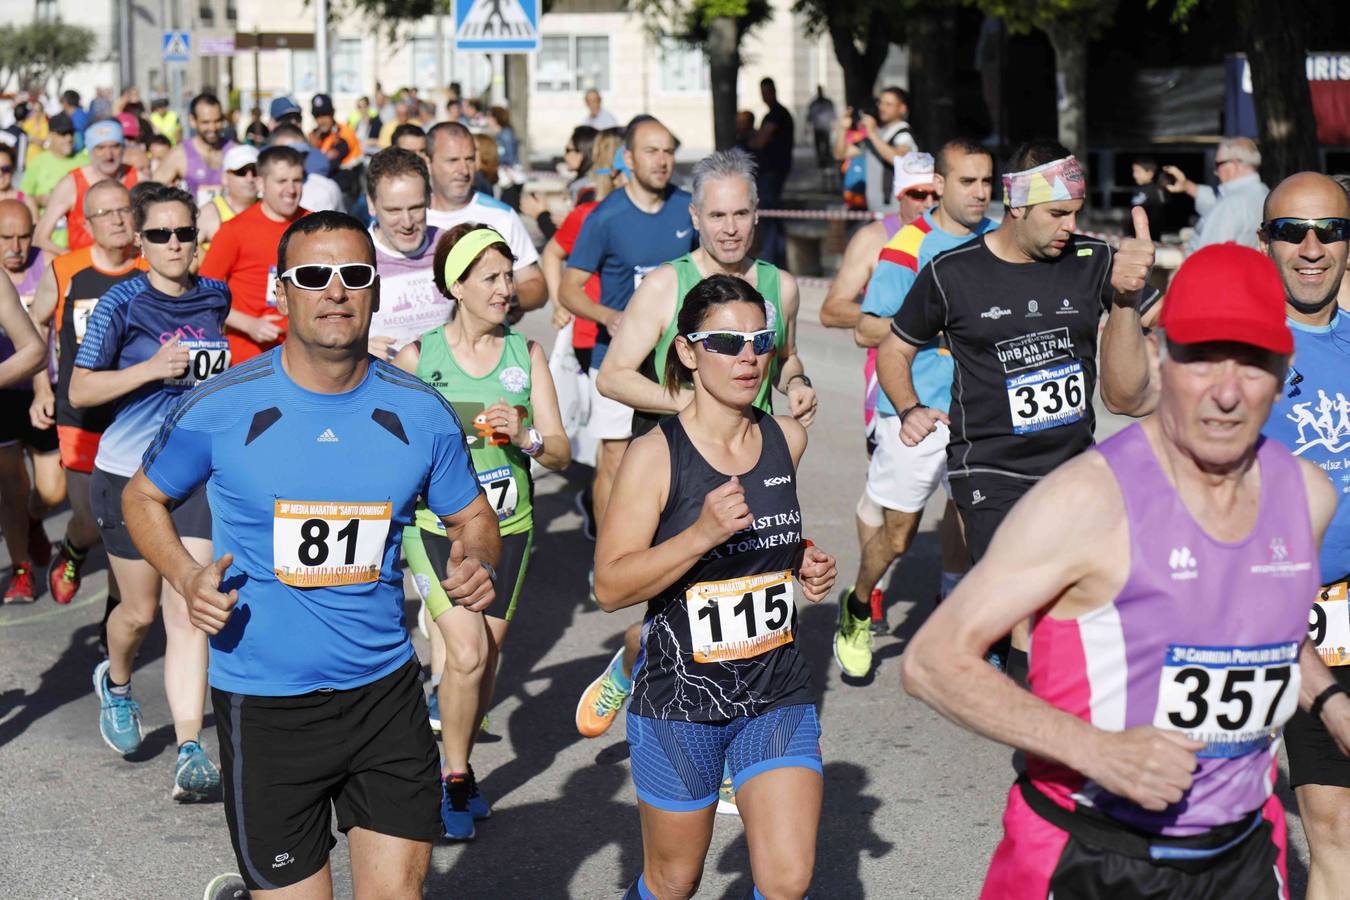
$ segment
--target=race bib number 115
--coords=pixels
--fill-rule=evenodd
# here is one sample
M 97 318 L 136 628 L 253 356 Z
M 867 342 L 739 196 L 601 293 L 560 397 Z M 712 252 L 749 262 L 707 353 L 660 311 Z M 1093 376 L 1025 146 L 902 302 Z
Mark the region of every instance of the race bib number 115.
M 699 583 L 687 590 L 686 597 L 693 654 L 695 661 L 706 663 L 754 657 L 794 640 L 793 628 L 795 623 L 794 580 L 791 570 L 720 581 Z
M 1298 665 L 1299 642 L 1244 647 L 1171 645 L 1166 650 L 1153 726 L 1183 733 L 1189 738 L 1207 744 L 1198 757 L 1235 758 L 1267 748 L 1297 707 L 1301 677 Z
M 377 580 L 382 566 L 392 515 L 392 503 L 315 502 L 276 500 L 274 510 L 274 572 L 282 583 L 301 588 L 325 587 L 369 583 Z

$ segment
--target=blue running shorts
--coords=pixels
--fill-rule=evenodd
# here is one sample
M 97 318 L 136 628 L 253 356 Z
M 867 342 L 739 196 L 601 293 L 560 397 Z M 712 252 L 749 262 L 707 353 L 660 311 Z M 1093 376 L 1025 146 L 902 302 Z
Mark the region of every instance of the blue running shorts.
M 639 799 L 651 806 L 673 812 L 700 810 L 717 802 L 725 765 L 731 773 L 735 790 L 760 773 L 779 767 L 804 767 L 822 774 L 821 732 L 815 708 L 810 704 L 798 704 L 776 708 L 759 716 L 739 718 L 716 724 L 651 718 L 627 712 L 627 730 L 632 773 Z

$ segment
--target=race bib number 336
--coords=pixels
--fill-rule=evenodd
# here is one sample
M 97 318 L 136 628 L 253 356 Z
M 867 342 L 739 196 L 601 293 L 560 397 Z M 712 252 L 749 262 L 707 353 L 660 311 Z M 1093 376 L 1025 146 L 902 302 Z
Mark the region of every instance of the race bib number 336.
M 1199 646 L 1172 644 L 1166 650 L 1153 726 L 1183 733 L 1189 738 L 1207 744 L 1197 755 L 1212 758 L 1234 758 L 1267 748 L 1297 707 L 1301 678 L 1298 666 L 1299 642 L 1250 646 Z
M 379 578 L 392 516 L 392 503 L 319 502 L 276 500 L 274 510 L 274 572 L 280 581 L 291 586 L 305 588 L 339 586 L 374 582 Z
M 1075 422 L 1083 417 L 1086 403 L 1085 376 L 1080 361 L 1074 360 L 1059 366 L 1036 371 L 1006 379 L 1006 389 L 1014 434 L 1024 434 Z
M 794 640 L 793 628 L 795 623 L 794 580 L 791 570 L 722 581 L 699 583 L 685 591 L 694 660 L 703 663 L 752 658 Z

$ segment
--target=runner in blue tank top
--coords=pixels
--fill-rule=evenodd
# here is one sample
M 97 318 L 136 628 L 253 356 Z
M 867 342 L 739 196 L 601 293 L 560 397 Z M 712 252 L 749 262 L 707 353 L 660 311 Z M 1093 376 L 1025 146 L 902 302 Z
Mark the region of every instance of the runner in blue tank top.
M 678 317 L 679 332 L 667 365 L 667 383 L 693 386 L 694 400 L 685 410 L 633 442 L 618 471 L 613 500 L 626 515 L 602 520 L 596 551 L 596 599 L 607 612 L 648 602 L 628 719 L 628 737 L 642 823 L 645 866 L 625 898 L 687 898 L 701 877 L 725 766 L 729 766 L 754 865 L 752 896 L 804 897 L 811 880 L 822 789 L 819 725 L 809 695 L 809 670 L 796 642 L 795 595 L 817 603 L 831 591 L 836 573 L 834 558 L 802 541 L 801 514 L 796 495 L 796 466 L 806 446 L 806 431 L 795 419 L 764 414 L 752 406 L 767 370 L 776 332 L 766 327 L 764 298 L 741 278 L 715 274 L 688 293 Z
M 221 750 L 226 816 L 243 879 L 251 891 L 296 887 L 300 895 L 319 896 L 327 886 L 334 810 L 339 831 L 349 834 L 354 880 L 380 896 L 419 896 L 432 842 L 441 834 L 439 766 L 413 647 L 404 623 L 403 578 L 398 563 L 403 528 L 412 523 L 418 497 L 445 523 L 452 542 L 443 588 L 452 601 L 477 611 L 492 603 L 499 545 L 497 515 L 479 489 L 459 423 L 450 405 L 422 381 L 368 355 L 369 321 L 378 293 L 372 240 L 362 224 L 344 213 L 321 212 L 292 223 L 278 245 L 278 307 L 291 323 L 287 342 L 189 393 L 163 424 L 126 493 L 127 522 L 145 556 L 188 599 L 193 623 L 211 636 L 210 683 Z M 190 556 L 170 526 L 165 509 L 205 484 L 211 500 L 218 560 L 204 565 Z
M 75 360 L 68 393 L 72 406 L 85 407 L 114 403 L 114 417 L 100 443 L 90 484 L 91 503 L 123 602 L 108 616 L 108 658 L 94 670 L 94 688 L 100 700 L 100 729 L 106 744 L 126 756 L 137 751 L 143 733 L 138 703 L 131 699 L 130 680 L 135 658 L 162 601 L 166 635 L 164 678 L 178 749 L 172 797 L 179 801 L 205 800 L 219 785 L 219 773 L 198 742 L 203 716 L 207 662 L 206 637 L 191 625 L 182 597 L 142 558 L 126 529 L 121 502 L 123 488 L 172 406 L 184 392 L 224 371 L 229 361 L 223 329 L 231 298 L 225 283 L 192 275 L 189 270 L 196 248 L 196 207 L 190 195 L 176 188 L 150 187 L 132 204 L 137 242 L 150 267 L 147 273 L 114 286 L 95 306 Z M 210 515 L 204 491 L 185 494 L 172 512 L 174 525 L 195 559 L 208 563 L 211 557 Z

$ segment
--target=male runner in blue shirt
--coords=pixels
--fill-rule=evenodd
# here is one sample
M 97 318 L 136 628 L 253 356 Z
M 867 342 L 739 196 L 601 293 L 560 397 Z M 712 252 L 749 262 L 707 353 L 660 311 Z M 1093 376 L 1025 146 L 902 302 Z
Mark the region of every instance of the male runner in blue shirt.
M 446 524 L 454 543 L 444 588 L 454 601 L 476 611 L 492 602 L 499 545 L 497 516 L 480 492 L 458 419 L 438 392 L 366 353 L 370 318 L 380 299 L 370 236 L 358 221 L 343 213 L 321 212 L 296 221 L 278 244 L 277 304 L 291 324 L 287 342 L 193 390 L 167 419 L 123 497 L 126 521 L 139 550 L 188 600 L 192 621 L 211 636 L 209 677 L 220 741 L 227 818 L 244 882 L 253 891 L 304 885 L 304 896 L 330 896 L 331 807 L 348 837 L 357 891 L 382 896 L 419 896 L 433 841 L 440 835 L 438 758 L 403 612 L 400 540 L 420 495 Z M 206 567 L 192 561 L 173 530 L 167 505 L 206 482 L 218 559 Z

